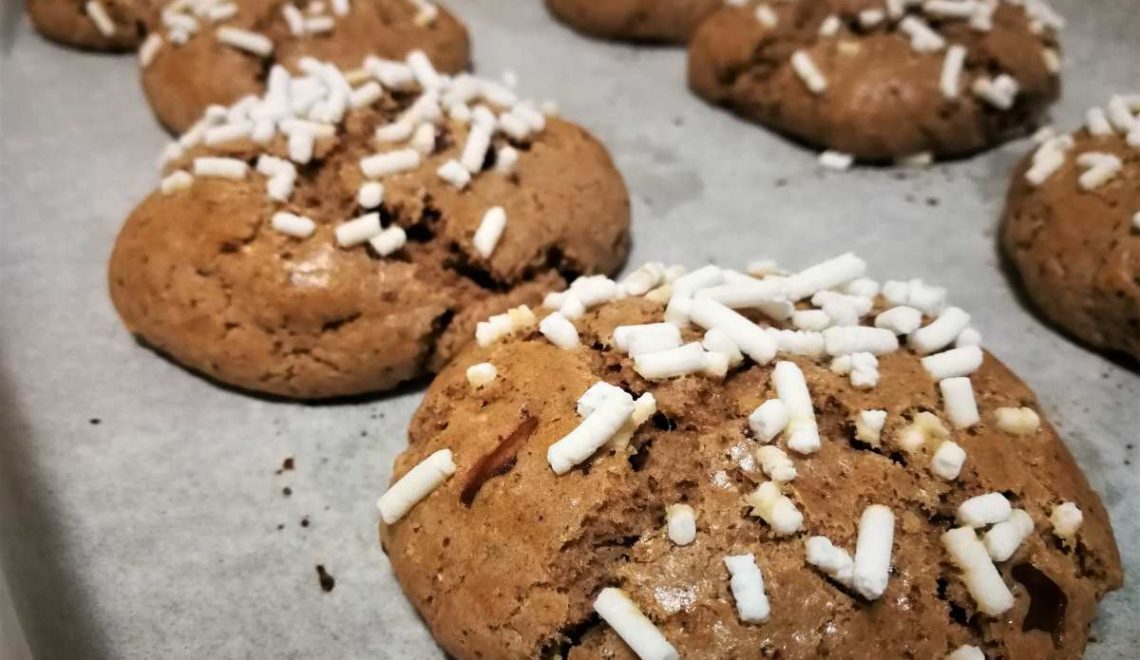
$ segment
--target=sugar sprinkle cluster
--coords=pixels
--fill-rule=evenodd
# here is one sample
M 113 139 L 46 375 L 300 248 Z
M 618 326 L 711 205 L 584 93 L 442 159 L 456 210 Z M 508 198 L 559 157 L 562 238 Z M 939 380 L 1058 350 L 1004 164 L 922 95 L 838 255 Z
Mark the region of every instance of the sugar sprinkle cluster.
M 270 58 L 276 45 L 266 34 L 225 24 L 239 15 L 240 7 L 236 0 L 173 0 L 166 4 L 160 15 L 162 29 L 150 33 L 140 47 L 138 54 L 141 68 L 148 67 L 163 46 L 168 43 L 176 47 L 183 45 L 200 32 L 213 28 L 215 38 L 222 44 L 260 58 Z M 302 0 L 298 2 L 286 0 L 280 3 L 281 17 L 293 37 L 331 34 L 335 29 L 337 20 L 346 18 L 351 12 L 350 0 Z M 417 10 L 412 22 L 419 27 L 429 27 L 439 15 L 439 8 L 428 0 L 406 0 Z M 100 31 L 110 37 L 115 28 L 98 0 L 89 0 L 86 6 L 87 12 Z
M 345 72 L 331 64 L 311 58 L 299 59 L 300 75 L 291 75 L 281 64 L 270 67 L 265 93 L 246 96 L 229 107 L 210 106 L 201 119 L 163 151 L 162 166 L 185 156 L 190 149 L 224 150 L 227 145 L 257 145 L 261 150 L 252 168 L 246 160 L 224 156 L 196 156 L 189 171 L 177 168 L 161 181 L 160 191 L 167 196 L 189 188 L 197 176 L 246 181 L 254 172 L 264 181 L 266 197 L 280 207 L 289 205 L 299 174 L 298 168 L 313 161 L 320 148 L 338 140 L 348 114 L 377 104 L 390 92 L 408 99 L 407 107 L 393 120 L 378 127 L 372 139 L 377 151 L 358 162 L 363 181 L 355 198 L 361 214 L 345 220 L 334 229 L 337 242 L 343 249 L 368 244 L 379 257 L 391 256 L 406 244 L 405 230 L 394 224 L 384 228 L 379 208 L 384 200 L 384 180 L 423 168 L 428 157 L 441 152 L 440 130 L 462 128 L 467 138 L 434 174 L 442 182 L 462 192 L 479 176 L 514 177 L 521 151 L 515 147 L 534 140 L 546 129 L 547 114 L 555 112 L 554 106 L 521 99 L 510 83 L 481 78 L 465 73 L 453 77 L 438 72 L 423 51 L 412 51 L 403 62 L 368 56 L 360 69 Z M 508 217 L 501 205 L 487 209 L 472 237 L 471 252 L 484 259 L 491 258 L 507 228 Z M 269 220 L 275 230 L 298 239 L 313 235 L 318 224 L 309 217 L 279 207 Z
M 563 351 L 582 350 L 573 322 L 594 307 L 628 297 L 643 297 L 665 305 L 660 321 L 615 327 L 609 344 L 632 359 L 634 369 L 649 382 L 685 377 L 720 379 L 747 360 L 771 367 L 775 397 L 764 402 L 746 419 L 755 443 L 750 458 L 768 478 L 742 500 L 779 538 L 801 536 L 810 523 L 796 505 L 794 486 L 798 461 L 810 461 L 825 441 L 817 424 L 812 393 L 799 365 L 780 356 L 796 356 L 830 364 L 830 371 L 848 377 L 851 387 L 870 391 L 878 384 L 878 357 L 902 350 L 913 352 L 942 394 L 942 416 L 925 410 L 894 426 L 892 437 L 886 438 L 887 410 L 863 409 L 852 420 L 857 440 L 876 448 L 888 445 L 913 457 L 930 454 L 930 472 L 947 483 L 957 480 L 969 457 L 953 437 L 983 422 L 970 377 L 984 363 L 980 334 L 972 328 L 970 314 L 948 303 L 946 290 L 917 279 L 878 282 L 865 276 L 866 262 L 850 252 L 796 272 L 783 272 L 770 261 L 756 262 L 744 272 L 709 265 L 693 271 L 648 262 L 619 282 L 599 275 L 578 278 L 564 291 L 547 295 L 543 320 L 527 307 L 516 308 L 478 325 L 477 344 L 488 347 L 510 335 L 534 330 Z M 948 561 L 959 568 L 962 581 L 981 612 L 995 617 L 1013 607 L 1013 596 L 995 565 L 1010 559 L 1037 526 L 1033 514 L 1047 518 L 1054 534 L 1065 544 L 1074 544 L 1083 515 L 1073 502 L 1057 502 L 1049 513 L 1014 508 L 1004 494 L 990 491 L 961 499 L 955 526 L 941 535 Z M 804 536 L 805 562 L 847 592 L 868 600 L 880 599 L 889 586 L 897 514 L 883 504 L 868 504 L 860 513 L 855 548 L 848 549 L 823 536 Z M 555 475 L 564 475 L 605 447 L 625 448 L 633 434 L 657 411 L 652 391 L 638 396 L 600 380 L 577 399 L 578 426 L 548 447 L 547 459 Z M 626 593 L 610 587 L 597 596 L 594 609 L 641 658 L 676 658 L 678 653 Z M 765 591 L 762 562 L 753 554 L 723 557 L 740 621 L 762 626 L 774 608 Z M 1030 436 L 1040 432 L 1040 417 L 1029 407 L 1002 407 L 986 411 L 998 429 L 1013 436 Z M 697 540 L 699 511 L 680 501 L 667 507 L 665 535 L 678 547 Z M 388 491 L 429 494 L 416 484 L 441 484 L 411 471 Z M 487 362 L 471 366 L 466 374 L 472 387 L 483 387 L 497 376 L 495 368 Z M 948 657 L 972 658 L 982 651 L 967 645 L 954 650 Z M 693 332 L 703 332 L 702 339 L 683 342 Z
M 1043 38 L 1050 37 L 1065 27 L 1065 20 L 1043 0 L 883 0 L 878 7 L 866 8 L 853 17 L 829 15 L 818 25 L 817 38 L 821 40 L 840 39 L 838 46 L 842 52 L 856 52 L 859 44 L 844 37 L 876 30 L 895 32 L 907 40 L 913 52 L 944 58 L 937 84 L 942 95 L 948 101 L 956 100 L 965 90 L 994 110 L 1007 111 L 1014 107 L 1020 88 L 1018 81 L 1006 72 L 984 72 L 967 77 L 968 50 L 965 45 L 952 43 L 939 31 L 942 26 L 965 23 L 975 32 L 984 33 L 993 30 L 993 15 L 1002 3 L 1020 6 L 1028 18 L 1030 30 Z M 791 53 L 789 62 L 793 72 L 811 94 L 821 97 L 827 93 L 829 82 L 827 75 L 813 59 L 808 49 L 802 48 Z M 767 30 L 780 29 L 780 17 L 775 5 L 795 4 L 796 0 L 782 0 L 754 3 L 750 0 L 725 0 L 728 6 L 745 7 L 755 3 L 754 18 Z M 854 156 L 829 149 L 821 153 L 818 162 L 825 169 L 844 171 L 854 164 Z M 1050 45 L 1042 45 L 1041 56 L 1047 71 L 1054 75 L 1060 71 L 1061 59 L 1058 51 Z M 924 165 L 930 162 L 931 154 L 915 154 L 901 164 Z
M 1098 150 L 1094 144 L 1078 153 L 1074 134 L 1057 135 L 1052 129 L 1044 128 L 1033 137 L 1038 145 L 1031 158 L 1030 165 L 1023 177 L 1033 187 L 1040 187 L 1072 158 L 1080 170 L 1077 180 L 1078 188 L 1083 192 L 1094 192 L 1118 177 L 1125 167 L 1125 162 L 1116 154 Z M 1084 131 L 1093 143 L 1121 139 L 1127 146 L 1140 151 L 1140 93 L 1112 95 L 1105 106 L 1090 107 L 1085 115 Z M 1140 208 L 1131 217 L 1130 225 L 1133 232 L 1140 232 Z

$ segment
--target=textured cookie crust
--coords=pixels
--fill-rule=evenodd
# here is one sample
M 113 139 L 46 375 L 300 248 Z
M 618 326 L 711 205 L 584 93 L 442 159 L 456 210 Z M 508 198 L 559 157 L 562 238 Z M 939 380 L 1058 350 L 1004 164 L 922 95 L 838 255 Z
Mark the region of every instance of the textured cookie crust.
M 336 225 L 364 213 L 355 200 L 362 178 L 358 160 L 376 152 L 373 129 L 394 119 L 410 100 L 387 97 L 377 106 L 351 111 L 336 140 L 319 140 L 315 160 L 302 168 L 289 204 L 276 205 L 267 200 L 265 178 L 252 170 L 244 181 L 196 177 L 190 188 L 167 195 L 155 191 L 133 211 L 119 234 L 110 263 L 110 294 L 126 326 L 146 343 L 192 369 L 239 388 L 295 398 L 315 399 L 380 391 L 439 368 L 473 336 L 475 322 L 517 304 L 538 304 L 543 292 L 577 273 L 616 271 L 628 251 L 629 207 L 627 191 L 606 150 L 581 127 L 555 119 L 521 151 L 514 177 L 484 171 L 462 193 L 441 180 L 435 170 L 464 146 L 468 127 L 452 122 L 441 126 L 434 151 L 418 169 L 384 178 L 383 218 L 407 230 L 408 245 L 389 257 L 377 258 L 366 245 L 341 249 L 333 236 Z M 486 210 L 501 205 L 509 218 L 506 230 L 489 260 L 478 255 L 471 240 Z M 316 234 L 300 240 L 274 230 L 269 223 L 275 209 L 304 215 L 317 222 Z M 221 151 L 253 162 L 262 149 L 244 139 L 219 147 Z M 207 152 L 198 146 L 167 167 L 189 169 L 192 159 Z M 285 155 L 284 137 L 277 137 L 269 152 Z
M 115 26 L 114 33 L 108 36 L 102 33 L 86 12 L 84 0 L 25 0 L 25 6 L 34 27 L 44 36 L 61 44 L 86 49 L 115 52 L 132 50 L 138 46 L 157 19 L 161 2 L 157 0 L 99 0 Z
M 586 34 L 603 38 L 634 41 L 685 43 L 700 23 L 704 19 L 723 4 L 723 0 L 546 0 L 547 7 L 554 16 L 571 27 Z
M 246 95 L 262 93 L 271 63 L 280 63 L 296 72 L 297 61 L 307 56 L 348 68 L 359 66 L 365 55 L 401 59 L 411 50 L 422 49 L 441 72 L 454 73 L 467 69 L 470 62 L 470 45 L 466 29 L 456 17 L 441 7 L 435 20 L 424 26 L 415 24 L 416 6 L 409 0 L 352 0 L 347 16 L 334 16 L 335 26 L 332 32 L 297 37 L 291 34 L 281 11 L 287 0 L 238 0 L 239 12 L 235 17 L 222 23 L 205 25 L 182 45 L 170 44 L 170 30 L 158 30 L 165 42 L 148 65 L 142 68 L 141 81 L 146 96 L 158 120 L 170 131 L 180 133 L 188 129 L 211 104 L 227 106 Z M 272 55 L 265 59 L 218 42 L 215 29 L 224 25 L 252 31 L 268 36 L 275 46 Z
M 1132 226 L 1134 214 L 1140 213 L 1140 151 L 1126 144 L 1122 135 L 1093 136 L 1084 129 L 1073 134 L 1075 142 L 1063 165 L 1038 188 L 1029 184 L 1024 177 L 1033 160 L 1031 153 L 1015 169 L 1007 199 L 1001 237 L 1005 254 L 1016 268 L 1030 298 L 1048 319 L 1094 348 L 1123 352 L 1140 361 L 1140 232 Z M 1119 174 L 1093 191 L 1082 191 L 1077 181 L 1083 170 L 1076 162 L 1079 153 L 1101 152 L 1117 156 L 1124 164 Z
M 1119 558 L 1105 510 L 1048 422 L 1032 435 L 1016 436 L 997 430 L 993 417 L 995 407 L 1037 405 L 1029 389 L 990 354 L 972 378 L 983 422 L 968 431 L 952 432 L 970 456 L 956 482 L 946 482 L 929 473 L 929 456 L 891 448 L 891 439 L 917 411 L 942 412 L 937 386 L 909 350 L 880 357 L 881 380 L 875 389 L 861 392 L 820 363 L 796 357 L 811 391 L 823 441 L 820 453 L 794 459 L 799 474 L 786 490 L 804 515 L 804 530 L 782 539 L 749 511 L 742 497 L 766 478 L 748 458 L 757 443 L 748 436 L 746 417 L 760 403 L 774 395 L 770 366 L 747 365 L 720 382 L 698 375 L 647 383 L 609 343 L 614 326 L 661 321 L 663 304 L 632 298 L 592 310 L 576 322 L 583 344 L 573 351 L 559 349 L 535 332 L 464 352 L 436 378 L 409 429 L 409 448 L 396 460 L 396 478 L 442 447 L 453 450 L 458 471 L 394 525 L 381 525 L 380 538 L 399 580 L 445 650 L 455 658 L 633 658 L 630 650 L 591 610 L 591 601 L 603 586 L 620 586 L 685 658 L 824 657 L 940 658 L 963 643 L 978 645 L 992 658 L 1080 658 L 1100 596 L 1122 584 Z M 1033 517 L 1036 529 L 1011 559 L 998 565 L 1017 602 L 996 620 L 979 613 L 940 542 L 962 500 L 987 491 L 1003 492 Z M 599 379 L 657 399 L 658 414 L 639 429 L 626 450 L 607 447 L 560 478 L 547 465 L 546 448 L 579 424 L 574 401 Z M 804 541 L 809 535 L 824 534 L 843 547 L 854 548 L 860 511 L 872 502 L 890 506 L 896 517 L 892 572 L 886 594 L 872 603 L 850 594 L 805 563 Z M 762 568 L 773 615 L 766 623 L 745 625 L 739 621 L 722 558 L 752 552 Z M 1065 546 L 1049 531 L 1049 508 L 1061 499 L 1073 500 L 1086 513 L 1076 546 Z M 665 535 L 664 508 L 683 501 L 697 510 L 697 539 L 689 546 L 675 546 Z M 871 407 L 888 411 L 882 450 L 853 440 L 852 416 Z M 506 443 L 528 417 L 538 422 L 506 468 L 477 474 L 476 463 Z M 499 378 L 476 390 L 465 381 L 464 370 L 484 360 L 497 366 Z M 469 507 L 461 501 L 465 490 L 485 477 Z
M 975 31 L 963 20 L 929 23 L 948 43 L 966 46 L 968 55 L 957 98 L 945 99 L 939 86 L 946 51 L 920 54 L 912 48 L 908 37 L 887 20 L 875 28 L 861 28 L 858 15 L 864 9 L 883 9 L 876 0 L 801 0 L 793 3 L 770 3 L 779 20 L 774 28 L 765 27 L 755 16 L 755 6 L 725 7 L 704 22 L 689 44 L 689 86 L 700 96 L 806 144 L 851 154 L 866 162 L 884 162 L 918 154 L 951 157 L 967 155 L 1027 132 L 1059 94 L 1060 81 L 1046 63 L 1046 49 L 1057 51 L 1056 37 L 1050 29 L 1034 35 L 1023 8 L 1003 2 L 994 13 L 990 32 Z M 978 76 L 1009 73 L 1021 88 L 1010 110 L 998 111 L 971 93 L 970 86 Z M 806 51 L 828 82 L 826 92 L 812 94 L 791 67 L 790 58 L 796 50 Z M 842 26 L 834 37 L 820 36 L 820 26 L 830 16 L 839 16 Z

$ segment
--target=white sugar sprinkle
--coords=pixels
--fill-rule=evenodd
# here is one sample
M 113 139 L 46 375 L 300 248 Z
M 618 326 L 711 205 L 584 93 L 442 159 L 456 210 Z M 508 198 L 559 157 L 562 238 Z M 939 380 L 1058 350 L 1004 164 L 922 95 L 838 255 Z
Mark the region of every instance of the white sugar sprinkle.
M 221 157 L 199 157 L 194 159 L 193 172 L 195 176 L 213 177 L 233 179 L 245 179 L 249 168 L 246 162 L 235 158 Z
M 948 48 L 943 64 L 940 80 L 940 89 L 944 98 L 953 99 L 958 96 L 960 81 L 967 53 L 965 47 L 955 44 Z
M 827 81 L 808 53 L 802 50 L 796 50 L 791 57 L 791 65 L 795 73 L 812 93 L 818 95 L 823 94 L 827 88 Z
M 335 230 L 337 242 L 342 247 L 350 247 L 361 244 L 380 234 L 382 230 L 380 217 L 379 213 L 368 213 L 338 225 Z
M 160 185 L 160 189 L 163 195 L 169 195 L 175 192 L 189 188 L 193 182 L 193 176 L 189 173 L 183 170 L 176 170 L 163 178 Z
M 413 149 L 405 149 L 378 154 L 361 159 L 360 166 L 364 176 L 371 178 L 379 178 L 411 170 L 420 166 L 421 160 L 421 154 Z
M 465 188 L 471 180 L 471 176 L 467 169 L 457 160 L 450 159 L 437 169 L 437 176 L 457 189 L 461 190 Z
M 282 211 L 274 214 L 271 220 L 271 225 L 275 230 L 288 235 L 300 238 L 304 238 L 312 235 L 316 228 L 314 221 L 307 217 L 287 212 Z
M 470 366 L 466 371 L 466 378 L 469 384 L 474 387 L 481 387 L 486 385 L 495 380 L 498 372 L 495 366 L 489 362 L 484 362 Z
M 426 497 L 452 475 L 457 469 L 450 450 L 442 449 L 430 455 L 410 470 L 386 491 L 377 504 L 384 522 L 390 525 L 398 521 L 420 501 Z
M 692 507 L 686 504 L 674 504 L 666 507 L 667 534 L 671 541 L 677 545 L 683 546 L 692 543 L 696 536 L 696 519 L 695 512 Z
M 821 153 L 818 157 L 818 162 L 823 168 L 839 171 L 845 171 L 849 170 L 854 162 L 854 156 L 850 154 L 831 150 L 828 150 Z
M 254 32 L 229 26 L 224 26 L 216 29 L 216 37 L 218 41 L 234 48 L 248 52 L 261 57 L 267 57 L 273 53 L 273 43 L 267 36 Z
M 507 217 L 503 208 L 498 206 L 490 209 L 485 213 L 473 237 L 473 244 L 477 253 L 485 259 L 490 258 L 496 247 L 506 227 Z
M 384 194 L 384 187 L 380 182 L 372 181 L 366 181 L 359 187 L 357 195 L 357 202 L 362 208 L 371 210 L 380 206 L 383 200 Z
M 724 562 L 730 573 L 730 586 L 741 621 L 761 623 L 767 621 L 770 615 L 770 604 L 766 595 L 762 573 L 752 554 L 746 555 L 730 556 L 724 557 Z
M 975 395 L 969 377 L 956 377 L 942 380 L 939 384 L 947 416 L 953 426 L 962 429 L 971 427 L 980 421 Z
M 368 239 L 368 243 L 379 256 L 384 257 L 394 253 L 402 248 L 406 244 L 407 238 L 405 230 L 399 226 L 394 225 L 385 229 L 378 234 Z
M 610 587 L 602 590 L 593 603 L 594 610 L 634 652 L 642 660 L 678 660 L 680 656 L 675 649 L 661 633 L 649 618 L 644 615 L 633 601 L 620 589 Z
M 887 507 L 880 505 L 871 505 L 864 509 L 860 520 L 854 560 L 852 587 L 867 599 L 874 600 L 883 595 L 888 584 L 895 523 L 894 513 Z
M 115 25 L 103 4 L 97 0 L 88 0 L 85 4 L 85 12 L 102 36 L 106 37 L 110 37 L 114 36 L 116 29 Z
M 164 43 L 162 36 L 157 32 L 151 32 L 139 47 L 138 55 L 140 66 L 145 69 L 151 64 Z

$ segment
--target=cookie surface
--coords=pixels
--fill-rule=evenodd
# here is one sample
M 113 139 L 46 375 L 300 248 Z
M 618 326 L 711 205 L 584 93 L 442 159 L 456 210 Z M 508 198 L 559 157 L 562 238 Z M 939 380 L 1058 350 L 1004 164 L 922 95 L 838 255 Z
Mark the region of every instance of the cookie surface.
M 684 43 L 703 20 L 722 4 L 722 0 L 546 0 L 547 7 L 556 18 L 577 30 L 590 35 L 610 39 L 657 42 Z
M 627 192 L 604 147 L 577 125 L 550 117 L 545 128 L 521 139 L 495 134 L 482 167 L 461 191 L 436 173 L 463 150 L 475 123 L 440 118 L 434 128 L 425 119 L 431 146 L 415 166 L 387 174 L 364 176 L 361 160 L 382 151 L 416 155 L 405 143 L 381 143 L 373 136 L 376 128 L 431 115 L 420 100 L 437 93 L 387 92 L 373 104 L 348 111 L 333 137 L 318 137 L 311 160 L 295 165 L 295 183 L 285 203 L 268 198 L 273 179 L 252 168 L 265 153 L 291 157 L 287 137 L 278 134 L 263 146 L 243 137 L 210 146 L 195 144 L 169 162 L 166 172 L 192 171 L 201 156 L 231 156 L 252 166 L 237 179 L 194 175 L 186 187 L 153 193 L 131 213 L 120 233 L 110 263 L 111 296 L 127 328 L 150 345 L 192 369 L 239 388 L 295 398 L 324 398 L 380 391 L 439 368 L 472 337 L 475 321 L 509 307 L 541 301 L 541 293 L 577 272 L 611 272 L 620 266 L 628 249 L 629 208 Z M 401 227 L 398 249 L 383 257 L 368 243 L 344 248 L 336 231 L 348 220 L 372 213 L 376 229 Z M 474 246 L 473 236 L 491 207 L 503 208 L 507 224 L 488 256 Z M 308 219 L 312 235 L 298 238 L 270 224 L 281 210 Z M 370 177 L 383 185 L 382 204 L 372 210 L 357 198 Z M 517 154 L 517 164 L 509 174 L 495 167 L 509 150 Z
M 1065 149 L 1056 170 L 1036 186 L 1027 179 L 1028 172 L 1046 156 L 1038 156 L 1051 147 L 1045 145 L 1026 157 L 1015 169 L 1007 199 L 1001 236 L 1004 252 L 1017 271 L 1029 297 L 1046 318 L 1089 345 L 1103 350 L 1120 351 L 1140 361 L 1140 150 L 1127 144 L 1124 133 L 1096 136 L 1083 129 L 1071 135 L 1072 146 Z M 1079 181 L 1092 169 L 1080 162 L 1090 154 L 1118 158 L 1120 169 L 1097 187 L 1086 190 Z M 1140 145 L 1140 130 L 1135 137 Z
M 163 43 L 141 70 L 143 90 L 158 120 L 172 132 L 182 133 L 211 105 L 230 105 L 249 94 L 261 94 L 265 85 L 265 74 L 274 62 L 294 70 L 302 57 L 312 57 L 345 68 L 357 67 L 366 56 L 400 59 L 414 50 L 423 50 L 441 72 L 456 73 L 469 67 L 470 46 L 466 28 L 448 11 L 433 4 L 402 0 L 352 0 L 345 15 L 336 14 L 329 2 L 296 3 L 284 0 L 237 0 L 238 13 L 219 22 L 183 13 L 199 27 L 188 35 L 167 20 L 157 32 Z M 264 56 L 219 41 L 220 28 L 245 29 L 269 40 L 273 51 Z M 297 10 L 304 20 L 325 24 L 296 35 L 284 14 L 286 6 Z M 429 22 L 422 13 L 424 5 L 435 9 Z
M 699 374 L 652 381 L 616 346 L 615 327 L 662 322 L 667 303 L 651 295 L 604 304 L 574 320 L 581 345 L 568 351 L 536 332 L 524 331 L 483 348 L 472 346 L 437 376 L 410 427 L 408 449 L 395 461 L 394 483 L 435 451 L 451 450 L 456 470 L 394 523 L 380 524 L 381 543 L 406 593 L 449 656 L 460 658 L 632 658 L 637 656 L 590 607 L 602 587 L 620 587 L 683 658 L 816 657 L 909 657 L 940 658 L 962 645 L 981 647 L 987 657 L 1080 658 L 1100 596 L 1121 584 L 1119 557 L 1104 508 L 1048 422 L 1016 434 L 995 418 L 1001 408 L 1037 407 L 1030 389 L 989 353 L 969 376 L 982 419 L 967 429 L 952 427 L 936 382 L 910 347 L 878 356 L 879 381 L 873 389 L 857 388 L 820 358 L 781 351 L 772 363 L 743 362 L 722 379 Z M 762 446 L 747 419 L 760 403 L 786 396 L 774 386 L 773 363 L 794 362 L 804 375 L 822 442 L 817 452 L 803 455 L 788 448 L 786 431 L 772 445 L 786 449 L 797 474 L 780 488 L 802 515 L 801 528 L 784 536 L 750 511 L 749 493 L 768 478 L 754 453 Z M 996 491 L 1031 516 L 1034 528 L 1008 560 L 996 562 L 1001 580 L 1012 593 L 1013 605 L 996 617 L 982 614 L 940 541 L 966 499 Z M 872 503 L 889 507 L 896 519 L 886 593 L 870 601 L 836 582 L 805 560 L 805 541 L 817 534 L 855 555 L 860 515 Z M 614 439 L 559 477 L 547 451 L 582 423 L 583 394 L 601 380 L 639 400 L 652 393 L 657 411 L 625 443 Z M 750 554 L 762 571 L 771 616 L 766 622 L 742 623 L 724 557 Z M 918 417 L 930 417 L 966 454 L 965 464 L 953 480 L 931 473 L 935 442 L 908 447 L 903 440 Z M 666 509 L 682 502 L 696 511 L 696 539 L 679 546 L 667 532 Z M 1063 501 L 1075 502 L 1085 517 L 1075 537 L 1063 541 L 1050 526 L 1052 511 Z M 856 433 L 855 416 L 870 409 L 885 411 L 885 424 L 876 442 Z M 469 384 L 464 371 L 485 361 L 495 366 L 498 376 L 480 387 Z M 702 341 L 694 325 L 683 330 L 683 341 Z M 865 323 L 890 305 L 880 296 Z M 763 326 L 790 325 L 745 312 Z
M 157 19 L 160 6 L 159 0 L 96 0 L 92 2 L 81 0 L 25 0 L 25 6 L 34 27 L 45 37 L 65 45 L 87 49 L 107 51 L 128 51 L 138 46 Z
M 948 18 L 930 14 L 914 3 L 903 13 L 888 13 L 881 2 L 870 0 L 800 0 L 796 2 L 724 7 L 705 22 L 690 42 L 688 82 L 697 95 L 813 147 L 835 150 L 868 162 L 885 162 L 913 156 L 955 157 L 970 154 L 1027 132 L 1059 94 L 1057 38 L 1053 26 L 1061 23 L 1052 15 L 1031 17 L 1021 5 L 1010 2 L 976 3 L 978 7 L 996 6 L 989 18 Z M 960 71 L 947 61 L 954 46 L 966 49 Z

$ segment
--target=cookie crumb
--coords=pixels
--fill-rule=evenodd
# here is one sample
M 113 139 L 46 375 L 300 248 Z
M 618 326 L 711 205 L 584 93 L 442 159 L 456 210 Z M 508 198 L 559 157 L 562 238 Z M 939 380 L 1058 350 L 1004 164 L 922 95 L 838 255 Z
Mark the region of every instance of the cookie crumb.
M 323 564 L 317 564 L 315 567 L 318 577 L 319 587 L 326 593 L 331 592 L 335 587 L 336 582 L 334 577 L 328 573 Z

